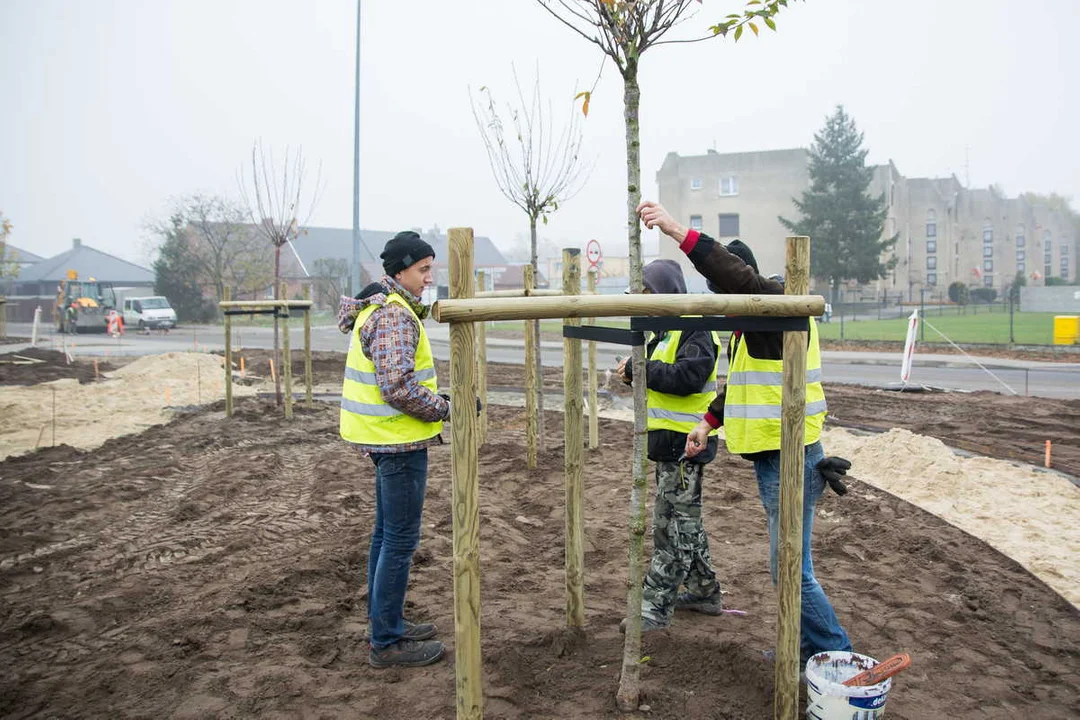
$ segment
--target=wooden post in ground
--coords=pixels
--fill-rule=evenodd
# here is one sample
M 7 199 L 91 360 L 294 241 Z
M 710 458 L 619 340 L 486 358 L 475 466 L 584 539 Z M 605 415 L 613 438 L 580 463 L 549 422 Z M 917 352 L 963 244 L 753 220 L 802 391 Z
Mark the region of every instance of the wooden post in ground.
M 477 384 L 478 396 L 481 400 L 482 406 L 477 425 L 477 437 L 478 447 L 486 443 L 488 424 L 487 374 L 486 369 L 486 323 L 481 322 L 474 324 L 476 339 L 476 352 Z M 486 290 L 486 279 L 484 270 L 477 270 L 477 285 L 481 292 Z
M 226 307 L 224 311 L 225 353 L 224 363 L 225 379 L 225 394 L 226 416 L 231 417 L 233 413 L 232 370 L 232 349 L 231 326 L 231 316 L 229 313 L 229 308 Z M 223 300 L 226 302 L 230 301 L 230 289 L 226 287 L 223 293 Z
M 306 403 L 305 405 L 307 409 L 313 409 L 313 385 L 312 370 L 311 345 L 311 331 L 310 312 L 311 310 L 310 305 L 304 309 L 304 350 L 305 372 Z M 304 285 L 304 300 L 310 301 L 311 291 L 310 285 Z
M 598 445 L 598 389 L 596 347 L 595 341 L 589 340 L 588 345 L 588 380 L 589 384 L 588 393 L 589 415 L 589 449 L 596 449 Z M 587 290 L 590 295 L 595 295 L 597 283 L 598 268 L 590 268 L 587 274 Z M 595 319 L 590 319 L 589 324 L 595 326 Z
M 538 338 L 532 333 L 533 323 L 526 321 L 524 325 L 525 329 L 525 367 L 526 385 L 525 393 L 527 452 L 527 468 L 532 469 L 537 468 L 539 429 L 539 412 L 537 400 L 538 389 L 541 380 L 538 376 L 536 363 Z M 530 264 L 523 267 L 525 289 L 527 293 L 535 288 L 535 280 L 534 269 Z
M 564 455 L 565 469 L 566 535 L 565 563 L 566 567 L 566 627 L 581 628 L 585 625 L 583 523 L 583 489 L 582 468 L 583 452 L 582 363 L 581 340 L 576 338 L 564 338 Z M 568 297 L 580 294 L 580 250 L 576 248 L 564 248 L 562 257 L 563 267 L 563 294 Z M 581 319 L 567 318 L 566 324 L 580 327 Z
M 778 597 L 779 613 L 777 629 L 774 708 L 774 720 L 797 720 L 799 707 L 799 686 L 803 495 L 804 489 L 804 424 L 806 395 L 807 333 L 803 331 L 785 331 L 783 338 L 783 373 L 778 544 Z M 786 239 L 785 295 L 802 295 L 807 292 L 809 283 L 809 237 L 799 236 Z
M 483 717 L 483 700 L 480 631 L 481 606 L 479 560 L 478 456 L 477 447 L 475 401 L 475 350 L 474 325 L 470 320 L 450 324 L 451 376 L 452 527 L 454 587 L 456 706 L 458 720 L 473 720 Z M 471 228 L 451 228 L 448 232 L 451 298 L 467 298 L 473 295 L 473 232 Z
M 282 372 L 284 380 L 285 408 L 285 419 L 291 419 L 293 415 L 292 374 L 289 321 L 289 311 L 287 291 L 287 285 L 283 282 L 281 286 L 281 294 L 282 302 L 279 308 L 283 316 L 282 350 L 283 354 L 282 361 Z

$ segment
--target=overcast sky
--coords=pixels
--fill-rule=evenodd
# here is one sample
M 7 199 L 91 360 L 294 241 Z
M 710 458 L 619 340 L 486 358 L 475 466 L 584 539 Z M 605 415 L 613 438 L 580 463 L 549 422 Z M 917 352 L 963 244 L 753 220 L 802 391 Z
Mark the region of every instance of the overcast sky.
M 101 250 L 147 264 L 145 220 L 166 215 L 169 198 L 197 191 L 238 196 L 236 176 L 257 137 L 277 152 L 300 145 L 313 170 L 321 162 L 323 190 L 310 224 L 351 228 L 356 1 L 344 0 L 0 0 L 0 209 L 15 225 L 11 243 L 46 257 L 67 250 L 74 236 Z M 1080 66 L 1080 43 L 1065 41 L 1080 23 L 1078 0 L 806 0 L 783 11 L 775 34 L 656 47 L 643 56 L 641 114 L 643 193 L 656 198 L 655 175 L 666 153 L 736 152 L 807 146 L 837 104 L 844 104 L 865 135 L 871 163 L 893 160 L 907 177 L 955 175 L 975 187 L 998 183 L 1011 195 L 1026 191 L 1080 196 L 1079 103 L 1073 74 Z M 511 62 L 528 79 L 539 66 L 543 91 L 554 100 L 559 124 L 574 91 L 591 87 L 601 67 L 601 53 L 528 0 L 363 0 L 361 47 L 360 212 L 362 228 L 390 230 L 468 225 L 506 248 L 528 229 L 524 215 L 498 194 L 470 111 L 468 87 L 487 86 L 505 100 L 512 93 Z M 625 162 L 621 77 L 606 64 L 584 125 L 586 154 L 596 162 L 587 184 L 541 232 L 558 246 L 579 246 L 596 237 L 608 254 L 625 253 Z M 680 32 L 685 38 L 743 7 L 742 0 L 708 0 Z M 644 250 L 656 252 L 654 232 Z

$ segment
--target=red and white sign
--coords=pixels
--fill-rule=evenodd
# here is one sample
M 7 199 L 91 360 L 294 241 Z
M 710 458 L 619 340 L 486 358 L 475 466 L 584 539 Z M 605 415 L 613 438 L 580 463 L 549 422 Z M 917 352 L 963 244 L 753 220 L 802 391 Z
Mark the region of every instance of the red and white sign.
M 602 252 L 599 244 L 597 240 L 593 239 L 587 243 L 586 250 L 586 256 L 589 262 L 590 266 L 594 267 L 598 266 L 602 259 Z

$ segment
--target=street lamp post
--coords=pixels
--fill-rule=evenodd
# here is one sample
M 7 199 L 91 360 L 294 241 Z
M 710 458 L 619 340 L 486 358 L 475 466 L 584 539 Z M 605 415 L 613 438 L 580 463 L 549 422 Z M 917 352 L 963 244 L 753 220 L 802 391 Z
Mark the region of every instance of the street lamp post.
M 361 0 L 357 0 L 356 33 L 356 43 L 354 103 L 354 162 L 353 215 L 352 246 L 351 283 L 350 294 L 359 294 L 361 281 L 360 264 L 359 196 L 359 132 L 360 110 L 360 42 L 361 20 Z

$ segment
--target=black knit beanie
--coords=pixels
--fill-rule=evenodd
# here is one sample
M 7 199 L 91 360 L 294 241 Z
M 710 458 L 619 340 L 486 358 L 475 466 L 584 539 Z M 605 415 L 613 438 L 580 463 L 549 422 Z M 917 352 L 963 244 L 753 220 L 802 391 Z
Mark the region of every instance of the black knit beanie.
M 392 276 L 427 257 L 435 257 L 434 249 L 414 231 L 402 231 L 389 240 L 380 256 L 383 261 L 383 267 L 386 274 Z
M 727 250 L 742 260 L 756 272 L 759 272 L 756 259 L 748 246 L 739 239 L 735 239 L 725 246 Z M 712 280 L 707 280 L 706 284 L 709 290 L 715 293 L 720 293 L 721 291 L 719 287 L 713 284 Z
M 735 239 L 726 245 L 727 250 L 741 259 L 756 272 L 760 272 L 754 255 L 749 247 L 739 239 Z

